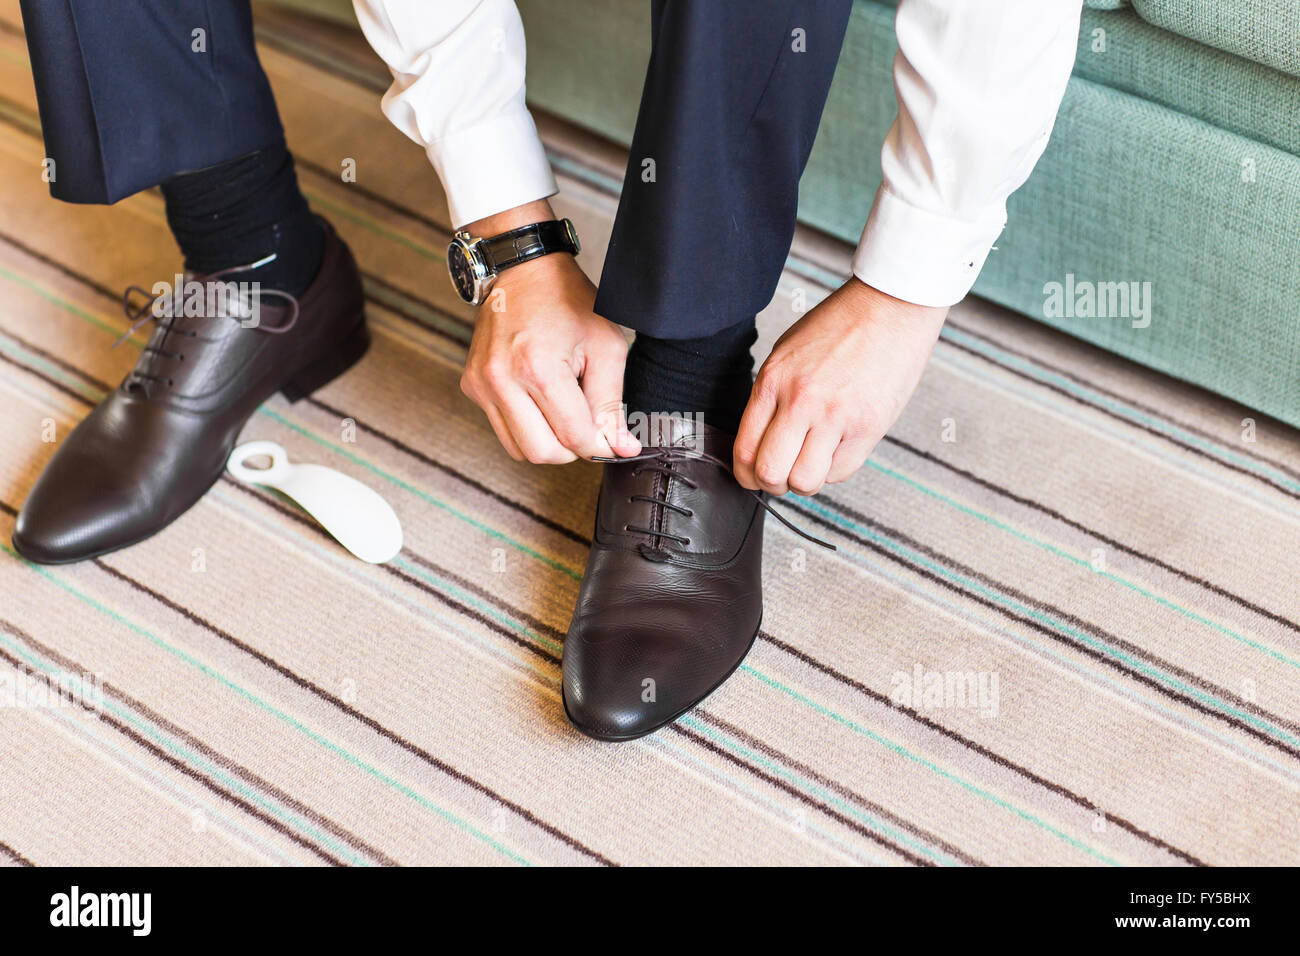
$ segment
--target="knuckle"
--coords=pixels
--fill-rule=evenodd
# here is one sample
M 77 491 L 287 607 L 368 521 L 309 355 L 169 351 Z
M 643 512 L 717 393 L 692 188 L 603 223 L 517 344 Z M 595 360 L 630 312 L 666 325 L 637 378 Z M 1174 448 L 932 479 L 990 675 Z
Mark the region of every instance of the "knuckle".
M 548 449 L 537 447 L 530 447 L 524 451 L 526 459 L 533 464 L 549 464 L 552 454 Z
M 821 388 L 816 379 L 804 372 L 798 372 L 789 378 L 789 390 L 795 399 L 811 400 L 817 398 Z
M 534 346 L 523 349 L 519 352 L 516 359 L 516 366 L 521 377 L 526 380 L 535 383 L 542 383 L 547 377 L 548 362 L 541 348 Z
M 755 470 L 755 474 L 759 481 L 767 485 L 775 487 L 781 485 L 785 476 L 781 474 L 780 468 L 768 463 L 760 463 Z
M 578 428 L 567 425 L 556 428 L 556 436 L 559 442 L 565 449 L 572 450 L 580 448 L 585 442 L 585 436 Z
M 808 390 L 800 390 L 796 388 L 791 390 L 788 406 L 793 413 L 807 420 L 824 418 L 824 404 L 815 394 Z
M 850 410 L 849 404 L 842 395 L 833 393 L 823 401 L 824 414 L 828 418 L 835 421 L 841 421 L 845 420 Z
M 625 428 L 625 424 L 620 416 L 621 410 L 621 401 L 612 400 L 598 403 L 593 410 L 592 418 L 597 431 L 607 433 Z
M 792 473 L 789 479 L 789 486 L 792 491 L 801 496 L 811 496 L 816 494 L 820 490 L 822 482 L 807 475 L 797 475 Z
M 764 369 L 757 375 L 753 388 L 754 397 L 763 401 L 774 401 L 778 396 L 781 390 L 780 376 L 776 373 Z
M 874 412 L 868 409 L 858 409 L 845 429 L 847 437 L 855 441 L 870 441 L 876 432 L 877 426 L 877 419 Z M 874 440 L 870 443 L 874 446 Z
M 628 344 L 622 333 L 616 329 L 610 329 L 607 335 L 602 336 L 597 342 L 598 350 L 612 360 L 626 355 L 628 348 Z
M 509 383 L 512 377 L 508 366 L 497 360 L 492 360 L 482 366 L 480 374 L 482 381 L 490 391 L 499 392 Z
M 832 417 L 843 401 L 832 392 L 828 392 L 824 385 L 814 379 L 801 375 L 792 381 L 789 391 L 791 406 L 801 413 L 820 420 Z
M 527 459 L 534 464 L 563 464 L 574 460 L 576 456 L 572 454 L 569 450 L 554 442 L 550 442 L 543 444 L 537 444 L 530 447 L 527 452 Z

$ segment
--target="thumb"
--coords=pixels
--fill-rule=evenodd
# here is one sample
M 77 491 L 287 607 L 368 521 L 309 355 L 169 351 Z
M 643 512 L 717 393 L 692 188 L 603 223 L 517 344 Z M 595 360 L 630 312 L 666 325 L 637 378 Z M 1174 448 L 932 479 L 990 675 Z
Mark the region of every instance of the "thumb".
M 622 396 L 625 355 L 623 350 L 588 355 L 581 383 L 594 422 L 617 456 L 628 457 L 641 453 L 641 445 L 627 428 Z

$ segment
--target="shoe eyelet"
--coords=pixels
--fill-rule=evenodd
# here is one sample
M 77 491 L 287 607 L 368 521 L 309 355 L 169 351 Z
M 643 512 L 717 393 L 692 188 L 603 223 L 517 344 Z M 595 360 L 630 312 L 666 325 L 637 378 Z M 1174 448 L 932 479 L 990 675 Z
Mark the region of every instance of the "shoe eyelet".
M 629 529 L 628 525 L 625 524 L 622 530 L 625 532 L 629 532 L 630 529 Z
M 688 547 L 691 543 L 689 538 L 683 538 L 680 544 L 684 547 Z

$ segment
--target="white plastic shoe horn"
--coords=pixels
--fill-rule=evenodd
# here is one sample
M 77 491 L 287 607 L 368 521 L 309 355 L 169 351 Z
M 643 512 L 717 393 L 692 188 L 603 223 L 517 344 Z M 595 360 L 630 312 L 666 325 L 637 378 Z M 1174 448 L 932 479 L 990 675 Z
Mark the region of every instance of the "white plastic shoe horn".
M 236 478 L 243 482 L 275 489 L 293 499 L 342 545 L 363 561 L 376 564 L 384 563 L 397 555 L 402 548 L 403 538 L 400 522 L 392 508 L 377 492 L 353 478 L 333 469 L 318 464 L 292 464 L 284 448 L 272 441 L 253 441 L 236 447 L 228 460 L 227 469 Z M 266 468 L 249 467 L 245 462 L 259 456 L 269 457 L 271 464 Z

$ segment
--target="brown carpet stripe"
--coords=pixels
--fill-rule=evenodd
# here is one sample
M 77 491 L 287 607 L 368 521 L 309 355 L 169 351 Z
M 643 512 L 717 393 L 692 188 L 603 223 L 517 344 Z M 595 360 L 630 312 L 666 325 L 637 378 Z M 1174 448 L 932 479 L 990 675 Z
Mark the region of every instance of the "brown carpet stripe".
M 520 638 L 487 617 L 476 612 L 447 595 L 441 593 L 427 584 L 395 568 L 387 567 L 389 573 L 426 593 L 430 596 L 494 631 L 516 644 L 550 663 L 558 665 L 560 659 L 526 640 Z M 222 481 L 278 511 L 288 518 L 313 531 L 321 537 L 327 537 L 324 533 L 311 519 L 299 512 L 294 511 L 265 493 L 247 487 L 224 475 Z M 508 505 L 514 506 L 515 503 L 458 474 L 453 470 L 410 448 L 382 433 L 358 422 L 358 427 L 365 427 L 404 452 L 415 456 L 424 463 L 443 471 L 489 494 Z M 463 579 L 458 579 L 458 583 L 475 591 L 481 597 L 492 602 L 518 619 L 528 619 L 531 626 L 536 629 L 548 631 L 562 643 L 564 635 L 557 629 L 553 628 L 497 599 L 487 591 L 480 589 Z M 924 551 L 930 556 L 943 561 L 952 566 L 942 555 L 927 549 L 919 543 L 905 537 L 900 537 L 897 532 L 870 521 L 863 516 L 850 511 L 847 513 L 856 520 L 898 538 L 910 546 Z M 1190 861 L 1194 861 L 1193 857 L 1150 837 L 1120 818 L 1113 818 L 1115 822 L 1145 839 L 1150 839 L 1154 844 Z M 440 574 L 447 575 L 447 571 L 418 555 L 405 550 L 404 555 L 410 559 Z M 352 418 L 347 412 L 318 402 L 312 402 L 339 418 Z M 827 527 L 845 533 L 842 529 L 809 512 L 804 512 L 807 517 L 822 524 Z M 1073 622 L 1089 629 L 1103 638 L 1115 640 L 1086 622 L 1075 619 Z M 991 585 L 1022 600 L 1027 600 L 1027 596 L 1018 594 L 991 580 L 986 580 Z M 872 547 L 881 554 L 899 561 L 905 565 L 917 570 L 915 565 L 901 560 L 885 549 Z M 1017 616 L 989 602 L 988 606 L 999 610 L 1016 620 L 1033 625 L 1032 621 Z M 761 633 L 760 638 L 788 650 L 794 650 L 769 635 Z M 832 674 L 828 668 L 811 658 L 806 658 L 807 662 Z M 1062 611 L 1044 605 L 1039 608 L 1065 617 Z M 958 565 L 954 569 L 977 576 L 978 574 L 971 569 Z M 871 545 L 863 539 L 846 533 L 847 536 L 859 543 Z M 903 708 L 896 708 L 916 719 L 923 719 L 914 713 Z M 1149 685 L 1167 693 L 1167 688 L 1152 681 Z M 13 513 L 13 509 L 0 500 L 0 507 Z M 835 503 L 823 496 L 820 500 L 835 507 Z M 1195 681 L 1195 675 L 1174 671 Z M 1049 783 L 1047 784 L 1057 792 L 1067 792 Z M 1098 655 L 1098 659 L 1109 662 L 1104 656 Z M 589 544 L 589 539 L 582 539 L 582 543 Z M 1127 645 L 1125 649 L 1138 650 Z M 1010 766 L 1014 765 L 1002 760 L 1005 765 Z M 1044 629 L 1044 633 L 1057 633 Z M 1217 690 L 1212 687 L 1206 687 L 1207 690 Z M 1075 798 L 1082 806 L 1086 804 Z M 1207 709 L 1205 713 L 1216 713 Z M 1269 717 L 1270 715 L 1261 713 L 1261 716 Z M 534 516 L 525 509 L 524 513 Z M 940 579 L 932 578 L 942 584 Z
M 184 762 L 172 756 L 125 724 L 110 716 L 100 715 L 99 720 L 139 747 L 219 796 L 311 852 L 330 865 L 342 865 L 342 861 L 320 846 L 297 833 L 290 827 L 282 823 L 206 775 L 199 773 Z M 0 659 L 8 663 L 21 673 L 27 673 L 22 661 L 0 648 Z M 22 632 L 0 618 L 0 626 L 16 637 Z M 106 692 L 117 700 L 121 698 L 105 685 Z
M 1285 743 L 1239 719 L 1219 711 L 1126 666 L 1100 651 L 1089 648 L 1057 629 L 1020 614 L 959 585 L 952 583 L 891 551 L 806 509 L 795 506 L 795 510 L 805 518 L 913 571 L 952 591 L 998 612 L 1007 618 L 1039 631 L 1146 685 L 1168 697 L 1222 721 L 1240 731 L 1252 735 L 1291 756 L 1300 757 L 1300 748 Z M 862 524 L 869 526 L 963 575 L 973 578 L 1034 609 L 1072 624 L 1159 667 L 1193 682 L 1202 689 L 1225 697 L 1235 705 L 1294 730 L 1292 723 L 1267 712 L 1231 693 L 1153 656 L 1090 623 L 988 576 L 971 567 L 955 562 L 947 556 L 897 531 L 841 506 L 836 509 Z
M 106 694 L 171 737 L 197 750 L 205 757 L 261 792 L 300 814 L 382 865 L 396 865 L 396 861 L 338 824 L 214 749 L 201 739 L 169 721 L 146 705 L 105 682 L 103 688 Z M 77 662 L 63 656 L 55 649 L 40 642 L 11 623 L 0 617 L 0 626 L 36 652 L 57 664 L 65 673 L 78 674 L 87 672 Z M 200 774 L 176 760 L 177 768 L 215 790 L 224 794 L 228 792 L 209 776 Z M 171 762 L 160 750 L 123 725 L 113 724 L 125 734 Z M 25 665 L 15 659 L 6 657 L 17 669 L 25 669 Z

